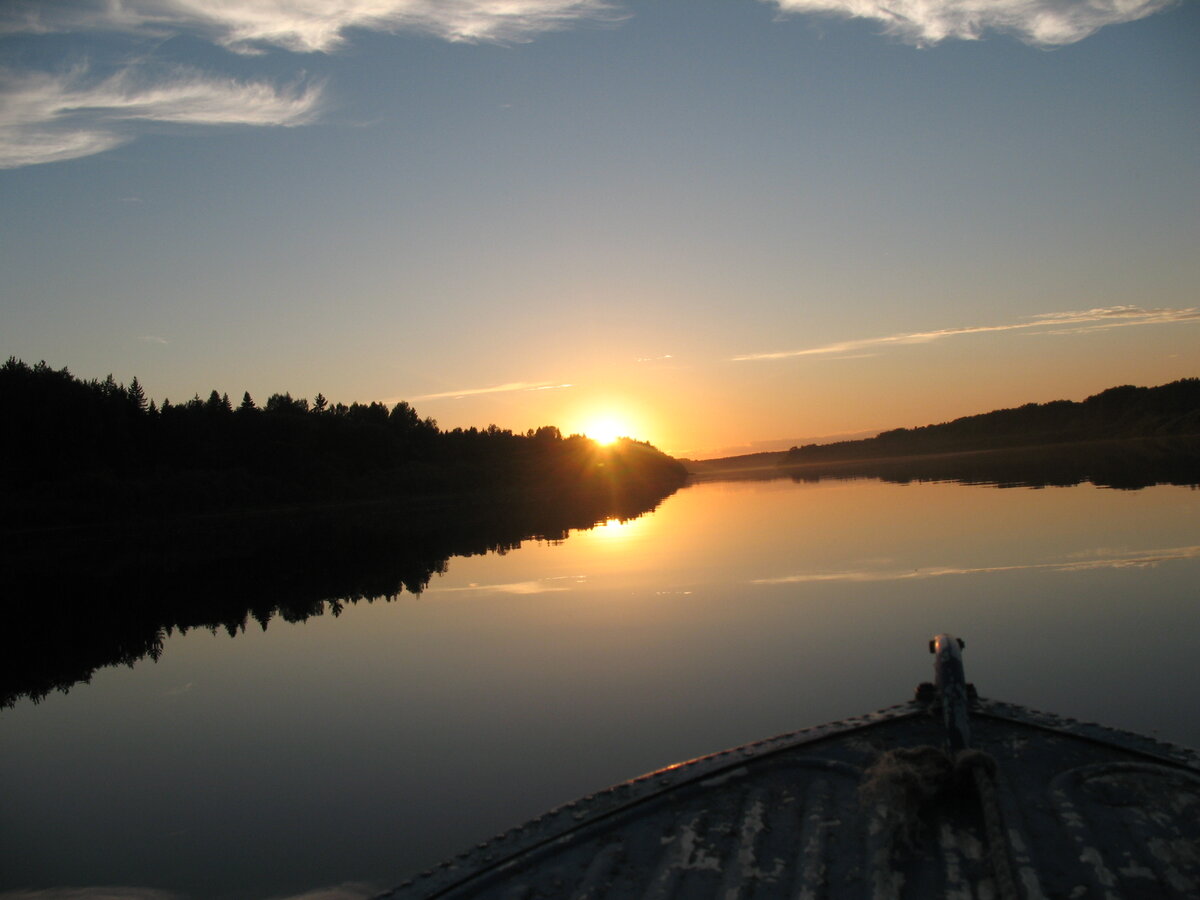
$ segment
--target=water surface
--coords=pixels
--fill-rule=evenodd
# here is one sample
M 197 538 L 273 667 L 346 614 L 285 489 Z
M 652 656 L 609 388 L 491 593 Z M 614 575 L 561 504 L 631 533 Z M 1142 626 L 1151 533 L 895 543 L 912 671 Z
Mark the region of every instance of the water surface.
M 942 484 L 774 481 L 705 483 L 686 488 L 640 519 L 575 532 L 563 542 L 530 541 L 510 552 L 453 559 L 421 595 L 346 605 L 340 615 L 249 626 L 235 637 L 200 629 L 168 638 L 159 661 L 99 670 L 90 683 L 0 712 L 0 876 L 6 889 L 131 884 L 194 897 L 273 897 L 353 882 L 347 893 L 383 887 L 547 808 L 643 771 L 743 742 L 901 702 L 929 672 L 925 641 L 936 630 L 965 637 L 967 672 L 982 694 L 1200 746 L 1200 612 L 1200 494 L 1183 486 L 1124 491 L 1086 486 L 1037 490 Z

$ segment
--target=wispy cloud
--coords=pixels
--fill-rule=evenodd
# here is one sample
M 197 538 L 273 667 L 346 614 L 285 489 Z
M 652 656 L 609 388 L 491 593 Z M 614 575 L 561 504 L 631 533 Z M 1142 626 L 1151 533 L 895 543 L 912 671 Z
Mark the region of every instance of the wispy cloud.
M 111 149 L 132 139 L 131 126 L 135 123 L 155 122 L 188 125 L 221 125 L 292 126 L 307 123 L 315 114 L 321 94 L 320 84 L 282 88 L 263 82 L 213 78 L 194 72 L 177 70 L 162 78 L 151 78 L 133 67 L 98 81 L 91 80 L 86 67 L 64 74 L 29 73 L 0 76 L 0 168 L 10 168 L 81 157 Z
M 574 387 L 568 383 L 540 382 L 535 383 L 521 382 L 513 382 L 481 388 L 473 388 L 429 394 L 411 398 L 415 401 L 419 401 L 439 399 L 458 399 L 470 396 L 514 392 L 523 392 L 564 389 Z
M 1200 321 L 1200 307 L 1180 308 L 1157 308 L 1147 309 L 1129 305 L 1080 311 L 1034 315 L 1034 325 L 1046 325 L 1054 327 L 1058 333 L 1069 334 L 1086 333 L 1131 325 L 1150 325 Z
M 168 345 L 170 342 L 166 339 L 160 336 L 152 335 L 140 335 L 137 340 L 149 343 L 153 343 L 163 345 Z
M 865 349 L 898 345 L 924 344 L 956 336 L 1001 332 L 1024 331 L 1035 334 L 1079 334 L 1130 326 L 1200 322 L 1200 307 L 1147 309 L 1130 305 L 1077 311 L 1056 312 L 1034 315 L 1026 321 L 999 325 L 968 326 L 845 341 L 819 346 L 793 350 L 752 353 L 731 357 L 731 361 L 754 361 L 777 360 L 808 356 L 835 355 L 847 359 L 846 354 Z
M 0 33 L 36 33 L 104 30 L 163 35 L 185 32 L 200 34 L 234 51 L 254 53 L 269 45 L 296 52 L 331 52 L 345 43 L 348 30 L 425 33 L 453 42 L 518 42 L 586 21 L 617 21 L 627 16 L 609 0 L 224 0 L 218 3 L 207 0 L 63 0 L 51 4 L 27 0 L 13 3 L 0 21 Z
M 295 53 L 330 53 L 346 45 L 355 31 L 423 34 L 454 43 L 519 42 L 585 23 L 619 23 L 631 15 L 617 0 L 220 0 L 12 0 L 0 5 L 0 36 L 70 34 L 97 37 L 109 34 L 152 43 L 187 34 L 249 56 L 279 49 Z M 318 87 L 287 90 L 262 81 L 234 81 L 199 75 L 166 77 L 154 85 L 134 86 L 128 71 L 91 87 L 81 87 L 81 74 L 11 74 L 0 80 L 0 169 L 81 158 L 113 149 L 133 139 L 138 121 L 198 124 L 296 125 L 312 120 L 321 93 Z M 1107 25 L 1136 20 L 1172 6 L 1176 0 L 766 0 L 785 14 L 832 14 L 877 20 L 890 32 L 916 44 L 932 44 L 947 38 L 976 39 L 989 30 L 1010 32 L 1033 44 L 1048 46 L 1075 42 Z
M 240 54 L 258 54 L 274 47 L 298 53 L 329 52 L 340 48 L 354 29 L 424 33 L 451 42 L 519 42 L 585 21 L 617 21 L 625 16 L 609 0 L 222 0 L 56 0 L 14 0 L 0 5 L 0 36 L 71 34 L 99 38 L 108 33 L 154 45 L 183 34 L 210 41 Z M 76 159 L 108 151 L 131 141 L 146 122 L 204 125 L 301 125 L 314 119 L 322 92 L 320 85 L 286 88 L 263 81 L 242 81 L 197 73 L 161 72 L 151 79 L 147 67 L 130 67 L 98 82 L 88 77 L 90 66 L 62 60 L 53 71 L 0 71 L 0 169 Z M 96 40 L 92 52 L 102 55 L 107 46 Z
M 1165 562 L 1200 558 L 1200 545 L 1178 548 L 1110 553 L 1100 557 L 1080 559 L 1076 553 L 1070 560 L 1057 562 L 976 567 L 928 567 L 909 570 L 876 570 L 866 569 L 819 573 L 806 573 L 770 578 L 754 579 L 750 583 L 763 585 L 832 582 L 875 582 L 928 579 L 956 575 L 976 575 L 1038 570 L 1069 572 L 1103 569 L 1138 568 L 1153 567 Z
M 786 14 L 829 14 L 873 20 L 881 24 L 886 32 L 916 45 L 931 45 L 947 39 L 977 40 L 990 31 L 1013 34 L 1026 43 L 1048 47 L 1076 43 L 1106 26 L 1134 21 L 1176 5 L 1176 0 L 765 0 Z

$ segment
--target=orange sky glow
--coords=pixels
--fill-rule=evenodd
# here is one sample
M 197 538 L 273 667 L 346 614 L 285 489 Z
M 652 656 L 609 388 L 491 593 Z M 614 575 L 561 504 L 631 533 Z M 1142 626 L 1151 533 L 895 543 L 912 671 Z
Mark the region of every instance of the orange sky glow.
M 185 4 L 130 0 L 116 6 L 75 1 L 0 7 L 0 38 L 8 50 L 0 131 L 1 354 L 95 378 L 138 379 L 152 399 L 179 402 L 215 390 L 264 402 L 273 392 L 346 403 L 406 401 L 444 427 L 559 428 L 565 433 L 624 434 L 694 458 L 779 449 L 796 442 L 932 423 L 1022 403 L 1082 398 L 1119 384 L 1155 385 L 1200 374 L 1200 161 L 1194 131 L 1200 116 L 1200 3 L 996 0 L 990 4 L 751 0 L 696 4 L 685 0 L 535 0 L 520 4 L 380 0 L 369 11 L 333 2 Z

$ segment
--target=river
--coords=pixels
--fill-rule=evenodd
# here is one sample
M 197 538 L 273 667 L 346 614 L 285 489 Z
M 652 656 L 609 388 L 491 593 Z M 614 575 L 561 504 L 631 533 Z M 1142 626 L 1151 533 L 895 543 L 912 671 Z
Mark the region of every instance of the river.
M 936 631 L 964 637 L 967 675 L 985 695 L 1200 747 L 1200 494 L 1192 487 L 1000 489 L 983 485 L 836 480 L 802 483 L 785 480 L 704 483 L 685 488 L 642 517 L 574 532 L 564 541 L 529 540 L 513 551 L 454 558 L 421 594 L 358 602 L 294 625 L 275 618 L 264 631 L 252 618 L 237 636 L 198 628 L 166 638 L 159 660 L 99 669 L 90 682 L 0 711 L 0 887 L 11 890 L 125 885 L 129 897 L 363 897 L 561 802 L 651 769 L 732 745 L 902 702 L 930 672 L 926 641 Z

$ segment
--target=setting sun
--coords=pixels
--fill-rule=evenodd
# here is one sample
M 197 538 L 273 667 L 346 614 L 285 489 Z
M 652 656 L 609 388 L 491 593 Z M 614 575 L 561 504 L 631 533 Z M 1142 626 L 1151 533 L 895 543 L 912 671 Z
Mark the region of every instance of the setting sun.
M 578 398 L 556 416 L 564 435 L 577 434 L 585 436 L 599 445 L 609 447 L 623 437 L 639 441 L 653 441 L 657 433 L 658 415 L 639 398 L 627 396 L 621 392 L 611 391 L 601 395 L 595 395 Z
M 616 419 L 610 418 L 592 420 L 584 429 L 586 436 L 602 445 L 608 445 L 616 441 L 619 437 L 628 436 L 628 427 Z

